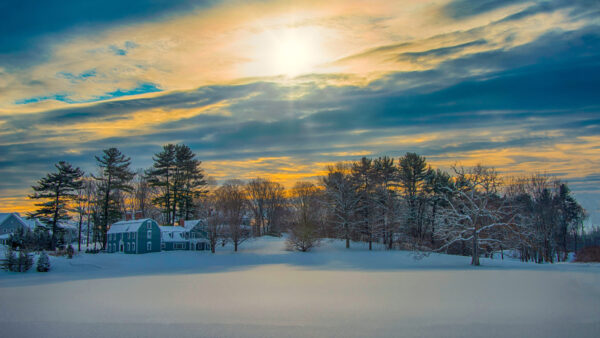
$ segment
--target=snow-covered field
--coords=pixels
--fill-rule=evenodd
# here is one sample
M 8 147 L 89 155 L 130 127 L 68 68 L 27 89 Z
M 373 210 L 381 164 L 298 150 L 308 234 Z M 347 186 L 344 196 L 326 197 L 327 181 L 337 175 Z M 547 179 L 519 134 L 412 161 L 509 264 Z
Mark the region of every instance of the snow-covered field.
M 355 337 L 597 337 L 600 331 L 600 264 L 525 264 L 514 260 L 482 259 L 483 266 L 476 268 L 469 266 L 470 258 L 435 254 L 416 261 L 409 252 L 378 250 L 371 252 L 356 242 L 348 252 L 339 241 L 325 242 L 312 253 L 285 252 L 283 239 L 264 238 L 242 244 L 241 252 L 235 253 L 227 246 L 214 255 L 209 252 L 166 252 L 141 255 L 106 254 L 88 255 L 82 253 L 71 260 L 51 257 L 52 271 L 46 274 L 33 271 L 24 274 L 0 272 L 0 337 Z

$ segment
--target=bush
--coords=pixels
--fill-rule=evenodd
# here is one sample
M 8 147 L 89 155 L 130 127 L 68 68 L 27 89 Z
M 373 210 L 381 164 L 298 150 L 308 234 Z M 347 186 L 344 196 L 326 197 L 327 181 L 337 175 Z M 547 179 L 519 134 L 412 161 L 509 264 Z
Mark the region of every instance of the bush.
M 48 272 L 50 269 L 50 262 L 49 257 L 43 250 L 37 261 L 37 271 L 40 272 Z
M 13 249 L 9 246 L 6 251 L 5 253 L 5 257 L 2 263 L 2 269 L 4 270 L 11 271 L 15 271 L 17 263 L 17 258 Z
M 23 251 L 19 251 L 19 254 L 17 260 L 17 269 L 14 271 L 21 272 L 25 272 L 29 270 L 33 265 L 33 259 L 32 255 L 27 252 Z
M 66 250 L 67 257 L 70 259 L 72 259 L 75 251 L 74 250 L 73 246 L 69 244 L 69 245 Z
M 33 259 L 31 254 L 26 251 L 22 250 L 16 255 L 14 251 L 9 247 L 5 254 L 5 258 L 2 264 L 2 268 L 9 271 L 16 272 L 26 272 L 32 267 L 33 263 Z
M 318 245 L 320 240 L 316 231 L 313 226 L 307 225 L 298 225 L 290 229 L 289 236 L 286 241 L 286 246 L 288 250 L 295 250 L 303 252 L 306 252 Z
M 600 246 L 591 246 L 583 248 L 576 253 L 575 262 L 600 262 Z

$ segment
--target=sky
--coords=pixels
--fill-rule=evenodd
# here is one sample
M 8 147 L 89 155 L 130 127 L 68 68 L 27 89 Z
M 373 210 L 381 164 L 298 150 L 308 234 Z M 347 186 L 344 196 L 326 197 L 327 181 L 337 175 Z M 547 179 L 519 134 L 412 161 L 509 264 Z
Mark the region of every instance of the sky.
M 600 2 L 594 0 L 521 1 L 517 0 L 365 1 L 280 1 L 70 0 L 58 1 L 11 0 L 0 2 L 0 211 L 28 211 L 33 205 L 27 198 L 33 184 L 62 159 L 91 172 L 96 171 L 94 156 L 113 145 L 132 158 L 133 168 L 150 167 L 153 155 L 166 143 L 185 143 L 194 150 L 208 175 L 220 181 L 230 178 L 270 177 L 285 184 L 318 178 L 328 163 L 387 155 L 396 158 L 410 151 L 424 155 L 432 166 L 447 169 L 454 164 L 493 166 L 504 175 L 547 174 L 566 180 L 591 216 L 589 222 L 600 225 Z

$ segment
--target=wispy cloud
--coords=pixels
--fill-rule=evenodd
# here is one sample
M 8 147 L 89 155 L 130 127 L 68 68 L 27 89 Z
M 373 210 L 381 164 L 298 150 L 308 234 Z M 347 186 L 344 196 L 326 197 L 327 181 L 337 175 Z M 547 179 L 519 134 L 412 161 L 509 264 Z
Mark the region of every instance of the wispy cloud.
M 109 0 L 96 15 L 77 17 L 86 5 L 78 3 L 67 9 L 59 7 L 47 11 L 65 10 L 63 22 L 47 18 L 17 34 L 0 34 L 0 183 L 0 209 L 17 208 L 19 195 L 24 199 L 30 185 L 58 160 L 68 160 L 88 170 L 94 170 L 93 155 L 110 146 L 117 146 L 134 158 L 135 167 L 149 167 L 152 155 L 166 142 L 185 142 L 203 161 L 208 174 L 219 179 L 270 176 L 289 185 L 295 180 L 316 178 L 328 162 L 380 155 L 400 156 L 410 150 L 426 155 L 432 164 L 447 167 L 457 161 L 467 165 L 483 161 L 506 173 L 522 173 L 540 170 L 572 179 L 577 190 L 589 196 L 600 193 L 596 178 L 600 165 L 600 117 L 600 62 L 599 5 L 594 1 L 448 1 L 438 2 L 336 1 L 323 2 L 307 1 L 226 2 L 208 1 L 155 2 L 148 7 L 117 11 L 122 5 Z M 40 16 L 11 6 L 6 13 L 31 21 Z M 14 32 L 24 25 L 12 19 L 0 23 L 3 32 Z M 100 5 L 90 2 L 90 11 Z

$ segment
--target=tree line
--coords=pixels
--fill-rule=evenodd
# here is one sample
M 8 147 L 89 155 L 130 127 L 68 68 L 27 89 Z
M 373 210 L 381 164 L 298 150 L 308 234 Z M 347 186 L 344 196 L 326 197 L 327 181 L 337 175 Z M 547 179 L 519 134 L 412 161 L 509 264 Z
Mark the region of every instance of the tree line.
M 56 170 L 38 181 L 30 198 L 41 201 L 29 216 L 37 217 L 47 225 L 46 242 L 49 249 L 54 249 L 59 242 L 60 222 L 73 217 L 78 225 L 80 243 L 97 243 L 104 249 L 108 227 L 128 213 L 155 219 L 163 225 L 175 225 L 182 220 L 204 219 L 213 252 L 219 243 L 232 242 L 235 249 L 250 237 L 288 233 L 288 245 L 292 250 L 308 251 L 323 238 L 342 238 L 348 249 L 354 241 L 366 242 L 371 250 L 375 243 L 388 249 L 401 249 L 425 252 L 437 251 L 471 256 L 473 265 L 479 265 L 480 256 L 516 254 L 524 261 L 546 262 L 563 261 L 581 244 L 585 211 L 577 202 L 565 182 L 540 174 L 518 177 L 503 177 L 493 168 L 480 165 L 470 168 L 455 166 L 449 171 L 432 168 L 423 156 L 410 152 L 396 160 L 387 156 L 333 164 L 327 167 L 327 173 L 316 182 L 298 182 L 289 189 L 267 178 L 257 178 L 247 181 L 229 180 L 219 185 L 210 183 L 193 151 L 185 144 L 168 144 L 153 156 L 153 166 L 133 172 L 130 159 L 115 148 L 106 149 L 96 158 L 97 172 L 87 174 L 65 162 L 56 163 Z

